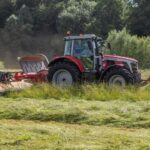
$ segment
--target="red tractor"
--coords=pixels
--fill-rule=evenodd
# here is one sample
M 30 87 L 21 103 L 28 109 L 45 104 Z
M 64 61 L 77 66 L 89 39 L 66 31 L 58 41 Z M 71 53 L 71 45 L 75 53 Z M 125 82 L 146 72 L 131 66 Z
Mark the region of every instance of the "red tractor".
M 54 57 L 52 61 L 48 64 L 48 74 L 47 78 L 49 82 L 58 85 L 70 85 L 83 81 L 87 81 L 106 82 L 110 85 L 116 84 L 119 85 L 124 86 L 128 84 L 133 84 L 137 83 L 141 81 L 141 76 L 138 70 L 138 61 L 132 58 L 123 57 L 114 55 L 103 55 L 102 50 L 102 39 L 92 34 L 86 34 L 88 35 L 72 36 L 68 36 L 64 38 L 65 41 L 64 56 L 62 56 Z
M 18 72 L 10 75 L 9 73 L 0 73 L 0 82 L 9 81 L 20 81 L 26 79 L 35 82 L 41 81 L 44 82 L 48 81 L 50 83 L 58 85 L 72 85 L 75 83 L 79 83 L 85 81 L 107 82 L 110 85 L 116 85 L 124 86 L 128 84 L 135 84 L 141 82 L 141 76 L 138 70 L 138 61 L 132 58 L 123 57 L 114 55 L 103 55 L 102 50 L 102 39 L 92 34 L 87 35 L 73 36 L 68 36 L 64 38 L 65 41 L 64 56 L 54 57 L 50 63 L 47 58 L 47 57 L 43 55 L 27 56 L 19 58 L 20 65 L 22 69 L 22 72 Z M 110 43 L 109 46 L 110 48 Z

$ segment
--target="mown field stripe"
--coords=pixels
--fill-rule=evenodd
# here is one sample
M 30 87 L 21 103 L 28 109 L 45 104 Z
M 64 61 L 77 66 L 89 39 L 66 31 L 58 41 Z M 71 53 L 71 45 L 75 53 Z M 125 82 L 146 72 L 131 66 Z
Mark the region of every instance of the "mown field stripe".
M 100 125 L 98 126 L 104 125 L 116 127 L 141 128 L 150 128 L 150 101 L 141 101 L 137 102 L 125 101 L 99 101 L 75 100 L 67 100 L 69 101 L 50 99 L 44 100 L 30 99 L 20 98 L 16 99 L 6 98 L 0 98 L 0 119 L 5 119 L 26 120 L 49 121 L 54 121 L 72 124 L 86 124 L 95 126 Z
M 49 122 L 45 123 L 29 121 L 4 120 L 0 120 L 0 145 L 1 149 L 12 149 L 10 150 L 23 149 L 34 150 L 39 149 L 43 150 L 44 149 L 81 149 L 85 149 L 117 150 L 124 150 L 128 149 L 133 150 L 137 150 L 139 149 L 146 150 L 150 149 L 150 142 L 149 144 L 150 136 L 150 130 L 142 129 L 138 129 L 118 128 L 101 126 L 101 127 L 97 126 L 77 125 L 63 124 L 65 123 Z

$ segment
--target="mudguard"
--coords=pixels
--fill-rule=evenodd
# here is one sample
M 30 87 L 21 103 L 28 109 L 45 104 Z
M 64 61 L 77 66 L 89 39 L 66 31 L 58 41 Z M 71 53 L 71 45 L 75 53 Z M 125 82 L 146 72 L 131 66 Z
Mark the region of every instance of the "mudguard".
M 64 61 L 68 61 L 76 65 L 77 67 L 80 71 L 80 72 L 84 72 L 85 70 L 84 66 L 79 59 L 73 56 L 63 56 L 59 57 L 54 57 L 50 63 L 49 63 L 48 67 L 49 67 L 58 62 Z

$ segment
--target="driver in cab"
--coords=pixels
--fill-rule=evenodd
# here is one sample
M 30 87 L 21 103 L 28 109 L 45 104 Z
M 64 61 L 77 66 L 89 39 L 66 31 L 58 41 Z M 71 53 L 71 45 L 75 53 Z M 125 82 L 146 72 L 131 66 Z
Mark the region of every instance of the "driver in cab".
M 92 53 L 93 49 L 92 42 L 88 40 L 75 40 L 74 43 L 74 56 L 81 57 L 89 57 L 93 55 L 93 51 Z

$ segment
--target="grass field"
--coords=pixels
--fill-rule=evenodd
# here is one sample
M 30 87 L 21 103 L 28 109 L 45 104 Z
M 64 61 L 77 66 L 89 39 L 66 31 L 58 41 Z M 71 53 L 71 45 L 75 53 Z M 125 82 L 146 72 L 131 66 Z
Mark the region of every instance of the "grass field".
M 150 150 L 150 84 L 143 87 L 131 86 L 124 89 L 121 89 L 117 87 L 110 88 L 105 85 L 86 84 L 69 88 L 64 88 L 46 85 L 47 84 L 42 84 L 20 91 L 7 93 L 5 96 L 0 98 L 0 150 L 40 150 L 60 150 L 64 149 L 71 150 L 111 150 Z M 150 74 L 148 70 L 142 73 L 145 78 Z
M 0 103 L 0 145 L 1 149 L 29 149 L 33 150 L 40 149 L 91 149 L 114 150 L 118 149 L 121 150 L 131 149 L 132 150 L 150 150 L 150 145 L 149 141 L 150 139 L 150 101 L 130 102 L 132 101 L 101 101 L 71 100 L 66 101 L 64 100 L 56 100 L 52 99 L 42 100 L 19 98 L 15 99 L 7 98 L 1 98 Z
M 149 150 L 150 146 L 149 139 L 150 141 L 150 130 L 142 129 L 134 129 L 118 128 L 102 126 L 98 126 L 78 125 L 62 123 L 52 122 L 43 122 L 27 121 L 5 120 L 1 120 L 0 123 L 1 128 L 0 129 L 0 143 L 1 149 L 7 149 L 11 150 L 22 149 L 29 149 L 34 150 L 41 149 L 41 150 L 45 149 L 49 150 L 50 149 L 60 150 L 65 149 L 73 149 L 98 150 L 102 149 L 103 150 L 130 150 L 128 149 L 135 150 Z

